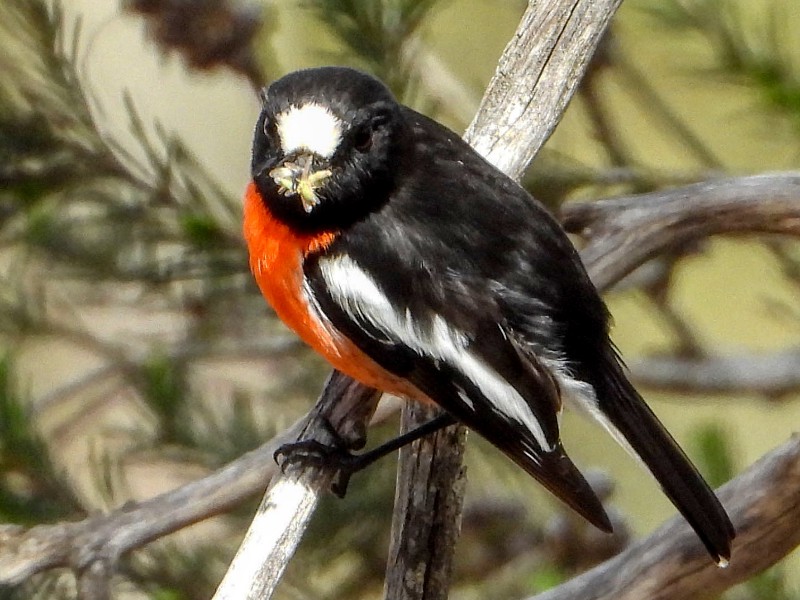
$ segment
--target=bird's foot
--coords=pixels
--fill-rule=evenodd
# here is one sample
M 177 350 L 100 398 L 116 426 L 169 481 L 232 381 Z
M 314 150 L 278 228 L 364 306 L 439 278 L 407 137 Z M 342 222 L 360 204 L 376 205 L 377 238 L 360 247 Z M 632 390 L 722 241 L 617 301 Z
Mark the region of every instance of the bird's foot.
M 314 439 L 306 439 L 280 446 L 273 455 L 284 473 L 290 466 L 303 467 L 314 467 L 328 470 L 334 473 L 330 488 L 332 492 L 340 498 L 345 496 L 351 476 L 383 457 L 416 440 L 456 423 L 455 419 L 447 413 L 441 413 L 428 422 L 373 449 L 359 454 L 351 453 L 344 440 L 326 419 L 322 423 L 333 443 L 327 444 Z
M 330 488 L 332 493 L 341 498 L 345 496 L 351 476 L 370 464 L 371 460 L 364 460 L 364 455 L 354 454 L 342 446 L 334 444 L 329 445 L 312 439 L 308 439 L 282 445 L 274 452 L 274 458 L 284 473 L 290 468 L 315 467 L 333 472 Z

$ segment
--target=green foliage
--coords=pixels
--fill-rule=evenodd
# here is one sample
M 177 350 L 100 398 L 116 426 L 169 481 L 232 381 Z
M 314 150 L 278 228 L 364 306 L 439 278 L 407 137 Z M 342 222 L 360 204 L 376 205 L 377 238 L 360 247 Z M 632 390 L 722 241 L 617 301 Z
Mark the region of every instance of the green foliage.
M 204 452 L 207 464 L 212 467 L 218 467 L 239 457 L 243 454 L 257 447 L 278 433 L 274 427 L 267 427 L 259 425 L 258 413 L 252 399 L 241 393 L 235 393 L 231 400 L 230 412 L 222 415 L 216 414 L 212 409 L 194 406 L 195 426 L 193 430 L 192 443 L 199 450 Z
M 20 394 L 11 359 L 7 355 L 0 360 L 0 521 L 31 525 L 44 521 L 76 516 L 83 512 L 81 504 L 72 491 L 69 480 L 57 471 L 50 458 L 50 449 L 46 441 L 36 427 L 29 401 Z
M 231 558 L 225 554 L 219 546 L 212 543 L 197 542 L 190 547 L 180 544 L 167 541 L 156 544 L 145 553 L 139 553 L 126 562 L 124 570 L 136 589 L 154 600 L 203 600 L 212 596 L 219 582 L 220 567 Z
M 190 401 L 186 371 L 186 365 L 177 361 L 173 361 L 162 355 L 156 355 L 143 365 L 142 374 L 144 380 L 143 385 L 143 397 L 145 401 L 155 414 L 159 425 L 159 440 L 164 443 L 171 443 L 180 444 L 185 443 L 188 430 L 186 422 L 189 416 L 188 405 Z
M 368 2 L 357 0 L 307 0 L 306 5 L 313 9 L 318 15 L 337 36 L 349 55 L 359 61 L 361 66 L 383 80 L 399 97 L 403 97 L 414 79 L 410 67 L 410 59 L 413 52 L 412 43 L 421 25 L 440 0 L 379 0 Z
M 530 576 L 529 590 L 534 593 L 540 592 L 555 587 L 564 581 L 564 573 L 553 567 L 547 567 L 538 570 Z
M 737 0 L 669 0 L 653 3 L 648 7 L 661 23 L 681 32 L 694 32 L 703 37 L 713 49 L 715 73 L 752 88 L 758 93 L 765 107 L 788 118 L 800 134 L 800 63 L 797 59 L 795 5 L 791 2 L 772 0 L 766 3 L 766 9 L 762 11 L 757 7 Z
M 695 439 L 696 455 L 700 457 L 700 468 L 710 485 L 715 488 L 721 486 L 735 476 L 736 471 L 734 455 L 729 434 L 721 427 L 715 424 L 709 424 L 696 432 Z
M 220 229 L 219 224 L 208 215 L 185 214 L 181 220 L 184 235 L 185 235 L 190 243 L 200 250 L 209 250 L 217 247 L 221 247 L 224 243 L 224 231 Z
M 749 600 L 794 600 L 796 596 L 787 582 L 787 573 L 785 568 L 778 566 L 757 575 L 743 586 L 745 588 L 744 592 Z

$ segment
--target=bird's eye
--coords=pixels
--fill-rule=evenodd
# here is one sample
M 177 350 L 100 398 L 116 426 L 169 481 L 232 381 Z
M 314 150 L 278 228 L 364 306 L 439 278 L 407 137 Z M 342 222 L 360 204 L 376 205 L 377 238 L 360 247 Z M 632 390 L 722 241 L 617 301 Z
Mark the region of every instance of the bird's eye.
M 277 135 L 277 130 L 276 119 L 268 115 L 264 118 L 263 125 L 263 131 L 264 135 L 273 140 Z
M 354 148 L 359 152 L 366 152 L 371 148 L 373 132 L 372 127 L 367 126 L 357 131 L 353 139 Z
M 352 141 L 354 148 L 359 152 L 363 153 L 369 151 L 373 144 L 375 133 L 385 127 L 389 121 L 389 115 L 382 111 L 378 111 L 369 118 L 369 120 L 356 129 L 353 136 Z

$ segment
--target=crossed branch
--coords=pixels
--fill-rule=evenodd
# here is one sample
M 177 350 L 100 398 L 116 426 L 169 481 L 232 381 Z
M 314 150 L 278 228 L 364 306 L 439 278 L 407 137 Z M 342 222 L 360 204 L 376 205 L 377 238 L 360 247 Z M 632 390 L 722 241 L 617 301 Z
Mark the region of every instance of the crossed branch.
M 247 559 L 236 562 L 228 577 L 242 584 L 220 588 L 217 598 L 242 598 L 252 591 L 252 577 L 266 577 L 276 584 L 302 533 L 303 523 L 334 474 L 315 469 L 281 476 L 271 456 L 279 446 L 305 435 L 324 440 L 327 433 L 313 417 L 321 413 L 356 447 L 365 439 L 367 422 L 379 397 L 374 391 L 334 375 L 310 414 L 276 437 L 208 476 L 143 502 L 128 504 L 107 514 L 91 516 L 81 521 L 31 527 L 0 526 L 0 585 L 14 585 L 48 569 L 68 567 L 77 573 L 81 597 L 91 600 L 110 597 L 110 575 L 121 555 L 190 525 L 226 511 L 261 492 L 272 482 L 273 488 L 267 499 L 269 514 L 260 509 L 258 518 L 276 517 L 267 527 L 252 528 L 256 552 L 239 552 Z M 537 600 L 560 600 L 570 598 L 688 598 L 721 591 L 769 567 L 800 543 L 800 439 L 796 436 L 767 455 L 719 491 L 738 531 L 731 568 L 721 571 L 709 563 L 684 521 L 675 519 L 613 559 L 547 593 L 537 596 Z M 652 258 L 692 241 L 719 234 L 771 234 L 800 235 L 800 174 L 789 173 L 724 179 L 640 195 L 565 206 L 562 217 L 565 228 L 584 237 L 583 258 L 596 285 L 603 291 Z M 537 23 L 528 12 L 510 46 L 470 134 L 481 151 L 512 176 L 518 176 L 552 130 L 618 1 L 584 3 L 573 1 L 550 2 Z M 518 144 L 521 130 L 532 127 L 519 113 L 530 112 L 530 88 L 543 89 L 538 114 L 551 120 L 535 124 L 537 139 Z M 530 63 L 532 41 L 528 37 L 558 17 L 563 25 L 541 50 L 539 66 Z M 787 381 L 781 391 L 799 388 L 800 356 L 795 350 L 782 357 Z M 450 445 L 463 445 L 463 437 L 450 432 Z M 513 100 L 525 96 L 529 105 L 517 110 Z M 290 493 L 302 489 L 303 502 Z M 457 482 L 459 475 L 457 467 L 450 476 Z

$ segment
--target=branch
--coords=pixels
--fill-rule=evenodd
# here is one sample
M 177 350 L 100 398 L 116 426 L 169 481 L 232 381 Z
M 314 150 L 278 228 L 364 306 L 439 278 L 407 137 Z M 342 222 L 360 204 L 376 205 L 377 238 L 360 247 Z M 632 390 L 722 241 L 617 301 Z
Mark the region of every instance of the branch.
M 513 37 L 505 49 L 475 117 L 464 136 L 465 140 L 497 167 L 517 180 L 555 127 L 575 90 L 620 0 L 587 1 L 562 0 L 547 3 L 530 2 Z M 458 425 L 418 442 L 415 452 L 405 451 L 400 454 L 390 554 L 385 593 L 387 598 L 438 600 L 447 598 L 452 560 L 463 501 L 464 475 L 461 467 L 466 439 L 465 427 Z M 413 409 L 404 421 L 404 432 L 422 424 L 431 415 L 431 411 Z
M 329 432 L 320 420 L 318 410 L 333 405 L 329 417 L 339 433 L 355 447 L 365 438 L 365 429 L 351 428 L 341 424 L 344 414 L 351 415 L 354 402 L 365 412 L 372 411 L 373 399 L 348 395 L 348 380 L 332 376 L 323 392 L 318 407 L 286 430 L 261 446 L 205 477 L 140 503 L 131 502 L 105 515 L 94 515 L 78 522 L 43 525 L 27 528 L 11 525 L 0 525 L 0 586 L 20 584 L 33 575 L 53 568 L 68 567 L 86 576 L 87 585 L 92 582 L 90 576 L 116 563 L 123 554 L 193 524 L 227 512 L 249 498 L 263 491 L 279 470 L 272 456 L 280 446 L 298 439 L 306 433 L 322 438 Z M 277 520 L 272 526 L 279 527 Z
M 335 472 L 327 468 L 303 466 L 289 470 L 282 476 L 274 478 L 272 486 L 264 496 L 241 546 L 214 596 L 214 600 L 233 600 L 270 598 L 297 547 L 318 503 L 320 492 L 329 489 L 336 476 Z M 315 407 L 310 414 L 298 440 L 313 440 L 329 445 L 346 439 L 349 449 L 362 448 L 366 440 L 366 426 L 374 412 L 381 393 L 359 384 L 337 371 L 333 371 Z
M 635 544 L 614 558 L 554 589 L 536 596 L 530 600 L 641 600 L 679 600 L 714 596 L 768 568 L 800 544 L 800 493 L 800 437 L 796 434 L 789 441 L 759 460 L 743 474 L 720 488 L 718 493 L 737 530 L 731 564 L 727 569 L 719 569 L 709 561 L 688 524 L 680 517 L 673 518 L 648 537 Z
M 115 564 L 118 558 L 125 553 L 195 523 L 228 511 L 262 490 L 278 468 L 271 456 L 280 445 L 297 438 L 305 422 L 301 420 L 259 448 L 248 453 L 208 476 L 140 503 L 130 503 L 106 515 L 94 515 L 78 522 L 36 526 L 28 529 L 12 525 L 0 526 L 0 584 L 12 585 L 21 583 L 34 574 L 57 567 L 70 567 L 81 573 L 89 571 L 92 564 Z
M 448 597 L 453 553 L 460 530 L 461 514 L 466 483 L 465 469 L 462 464 L 466 428 L 458 426 L 451 426 L 400 450 L 396 496 L 384 597 L 396 600 L 410 600 L 416 598 L 436 599 Z M 405 403 L 403 407 L 402 429 L 407 432 L 435 417 L 439 412 L 437 408 L 415 403 Z
M 519 179 L 560 120 L 621 0 L 597 0 L 593 1 L 565 0 L 538 2 L 531 0 L 511 41 L 505 50 L 473 121 L 464 137 L 474 148 L 495 166 L 514 179 Z
M 109 600 L 111 597 L 111 586 L 112 578 L 115 573 L 115 566 L 105 561 L 96 561 L 89 564 L 85 570 L 81 571 L 78 575 L 77 596 L 83 600 Z
M 642 264 L 661 253 L 698 239 L 721 233 L 776 233 L 800 236 L 800 173 L 781 173 L 715 180 L 645 194 L 615 198 L 600 202 L 567 204 L 562 207 L 563 225 L 567 231 L 583 235 L 590 241 L 580 254 L 598 289 L 607 289 Z
M 776 399 L 800 390 L 800 348 L 792 348 L 787 350 L 763 355 L 708 356 L 700 357 L 656 356 L 638 360 L 630 366 L 632 378 L 644 387 L 672 392 L 694 394 L 728 394 L 755 393 Z

